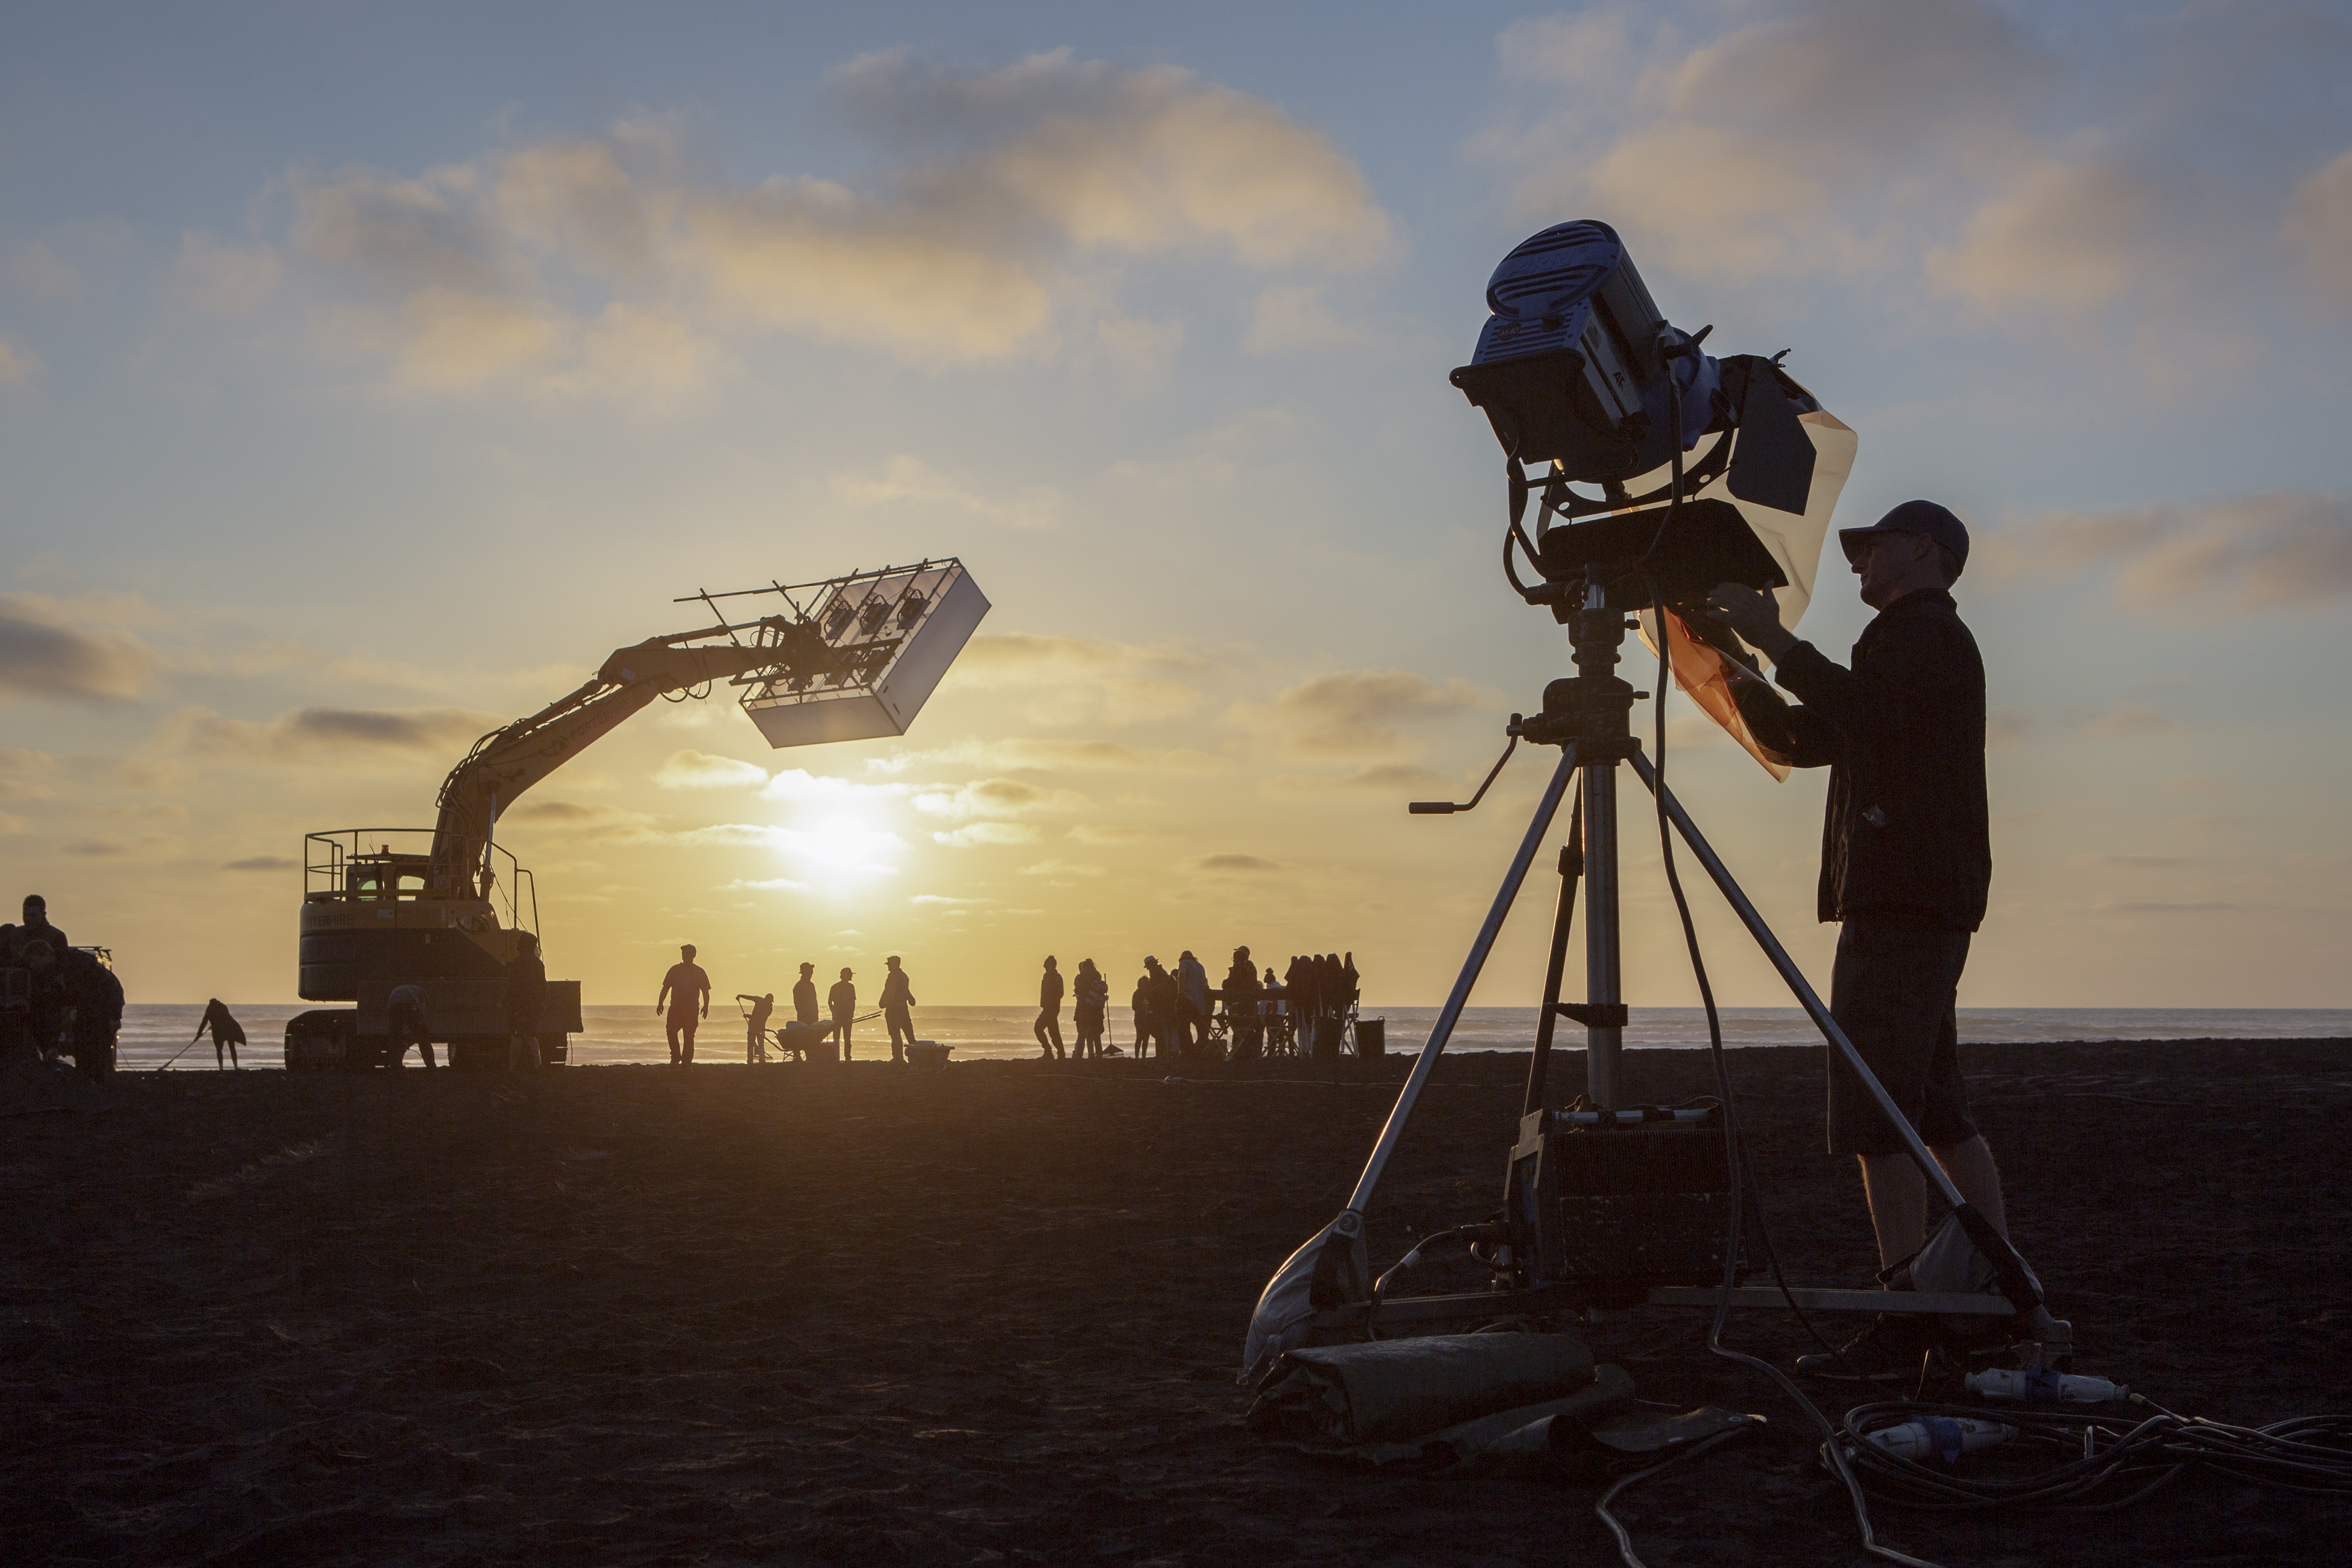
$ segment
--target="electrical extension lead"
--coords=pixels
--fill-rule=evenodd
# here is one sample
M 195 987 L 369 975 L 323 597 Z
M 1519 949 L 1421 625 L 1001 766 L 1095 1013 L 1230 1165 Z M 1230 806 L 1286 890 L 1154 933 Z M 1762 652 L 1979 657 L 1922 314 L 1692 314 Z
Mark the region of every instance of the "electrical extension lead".
M 2018 1431 L 2001 1474 L 1971 1475 L 1950 1464 L 1924 1464 L 1879 1440 L 1879 1434 L 1925 1420 L 1985 1420 L 1981 1407 L 1887 1402 L 1857 1406 L 1847 1412 L 1839 1438 L 1822 1447 L 1825 1463 L 1837 1452 L 1866 1478 L 1873 1493 L 1902 1507 L 1932 1511 L 1976 1511 L 2014 1508 L 2064 1511 L 2110 1511 L 2134 1504 L 2196 1468 L 2273 1489 L 2352 1497 L 2352 1415 L 2298 1416 L 2253 1429 L 2178 1415 L 2137 1394 L 2125 1401 L 2131 1413 L 2068 1412 L 2043 1408 L 2003 1410 L 1998 1424 Z M 2051 1462 L 2040 1470 L 2020 1473 L 2017 1459 L 2043 1455 Z
M 1964 1381 L 1968 1391 L 1986 1399 L 2039 1404 L 2101 1404 L 2123 1401 L 2129 1395 L 2129 1387 L 2100 1377 L 2056 1373 L 2045 1366 L 2037 1365 L 2024 1370 L 1988 1369 L 1969 1374 Z

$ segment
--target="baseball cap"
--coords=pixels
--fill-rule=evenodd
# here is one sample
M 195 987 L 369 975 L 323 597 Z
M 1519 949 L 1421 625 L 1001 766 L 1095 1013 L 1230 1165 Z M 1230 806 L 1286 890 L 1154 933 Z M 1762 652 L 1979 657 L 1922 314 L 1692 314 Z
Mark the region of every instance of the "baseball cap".
M 1963 568 L 1969 550 L 1968 529 L 1954 513 L 1939 504 L 1917 499 L 1895 507 L 1871 527 L 1840 530 L 1839 540 L 1850 563 L 1854 560 L 1857 548 L 1873 536 L 1895 531 L 1927 538 L 1946 549 Z

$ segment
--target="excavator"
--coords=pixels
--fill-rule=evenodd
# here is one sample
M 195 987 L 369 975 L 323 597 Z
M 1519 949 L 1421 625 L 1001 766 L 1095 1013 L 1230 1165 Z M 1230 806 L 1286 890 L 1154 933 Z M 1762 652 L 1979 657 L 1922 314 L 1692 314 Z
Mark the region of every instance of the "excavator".
M 444 780 L 431 829 L 344 828 L 306 835 L 298 989 L 303 1001 L 355 1004 L 299 1013 L 285 1026 L 285 1066 L 290 1070 L 359 1070 L 398 1065 L 389 1018 L 394 988 L 420 986 L 427 1034 L 457 1069 L 501 1069 L 511 1058 L 507 974 L 525 935 L 540 936 L 535 879 L 496 838 L 497 823 L 530 788 L 656 700 L 706 697 L 721 681 L 743 690 L 739 702 L 773 748 L 903 734 L 990 606 L 958 558 L 677 600 L 707 605 L 717 624 L 617 648 L 589 680 L 539 711 L 482 736 Z M 570 1037 L 583 1032 L 579 981 L 550 981 L 538 1025 L 541 1061 L 552 1066 L 570 1060 Z M 773 596 L 782 604 L 768 613 L 733 621 L 719 601 Z

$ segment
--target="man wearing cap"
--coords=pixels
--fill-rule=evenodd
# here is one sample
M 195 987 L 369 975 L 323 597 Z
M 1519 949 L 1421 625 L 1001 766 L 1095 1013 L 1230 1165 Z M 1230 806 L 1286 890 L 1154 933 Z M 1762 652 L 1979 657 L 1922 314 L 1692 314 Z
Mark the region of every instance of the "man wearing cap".
M 2000 1181 L 1992 1154 L 1970 1120 L 1957 1056 L 1956 993 L 1971 939 L 1986 910 L 1990 868 L 1985 763 L 1985 676 L 1979 650 L 1948 591 L 1966 563 L 1969 532 L 1955 514 L 1932 501 L 1908 500 L 1869 527 L 1839 533 L 1864 603 L 1877 611 L 1843 668 L 1781 626 L 1772 597 L 1739 584 L 1720 584 L 1710 599 L 1717 616 L 1774 662 L 1778 683 L 1802 700 L 1789 711 L 1798 765 L 1832 767 L 1818 896 L 1820 920 L 1842 924 L 1832 983 L 1832 1014 L 1966 1198 L 2006 1235 Z M 1831 1152 L 1858 1156 L 1883 1266 L 1906 1261 L 1925 1240 L 1926 1180 L 1843 1058 L 1830 1056 L 1828 1116 Z M 1884 1315 L 1838 1358 L 1801 1357 L 1801 1370 L 1916 1371 L 1921 1348 L 1897 1314 Z

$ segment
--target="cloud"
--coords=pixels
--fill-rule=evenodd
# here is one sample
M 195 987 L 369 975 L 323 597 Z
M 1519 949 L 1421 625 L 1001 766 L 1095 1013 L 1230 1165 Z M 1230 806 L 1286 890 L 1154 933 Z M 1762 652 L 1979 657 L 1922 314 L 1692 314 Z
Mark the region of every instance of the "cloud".
M 302 862 L 287 857 L 265 855 L 257 855 L 224 863 L 220 868 L 225 871 L 242 872 L 281 872 L 299 869 Z
M 987 845 L 1011 845 L 1031 843 L 1040 838 L 1040 831 L 1034 825 L 999 821 L 978 821 L 950 832 L 935 832 L 932 836 L 935 842 L 950 847 L 966 848 Z
M 718 344 L 765 332 L 839 343 L 925 364 L 1058 356 L 1150 375 L 1182 340 L 1181 322 L 1135 320 L 1114 304 L 1120 266 L 1137 258 L 1212 262 L 1254 269 L 1361 268 L 1391 252 L 1391 225 L 1354 165 L 1323 135 L 1261 100 L 1169 66 L 1117 68 L 1063 50 L 992 70 L 922 62 L 900 52 L 860 57 L 832 73 L 831 100 L 883 145 L 881 166 L 856 183 L 783 172 L 751 185 L 696 179 L 665 123 L 625 120 L 598 137 L 550 140 L 412 174 L 365 169 L 294 174 L 289 247 L 326 302 L 315 317 L 324 342 L 384 363 L 396 385 L 436 393 L 518 386 L 558 394 L 686 393 L 709 383 L 726 362 Z
M 283 269 L 278 252 L 270 246 L 238 247 L 223 244 L 208 234 L 191 230 L 184 234 L 180 251 L 172 269 L 172 289 L 183 304 L 201 313 L 224 316 L 247 314 L 257 309 L 277 287 Z
M 522 801 L 501 814 L 501 824 L 539 828 L 558 833 L 584 833 L 598 838 L 640 838 L 651 836 L 653 817 L 605 803 L 581 803 L 560 799 L 533 799 Z
M 810 884 L 788 879 L 779 878 L 751 880 L 739 879 L 724 885 L 719 891 L 746 890 L 806 890 Z
M 673 752 L 653 774 L 655 784 L 669 789 L 761 788 L 770 783 L 768 771 L 754 764 L 688 749 Z
M 53 798 L 60 772 L 56 759 L 46 752 L 19 748 L 0 748 L 0 801 L 34 802 Z
M 1072 827 L 1066 836 L 1074 841 L 1089 846 L 1112 846 L 1153 840 L 1167 837 L 1164 831 L 1148 827 L 1090 824 L 1081 824 Z
M 914 906 L 954 910 L 966 909 L 1001 904 L 1002 900 L 991 899 L 980 899 L 926 894 L 912 896 L 908 901 Z
M 1017 875 L 1061 879 L 1099 877 L 1106 873 L 1107 868 L 1096 861 L 1074 862 L 1055 858 L 1035 863 L 1017 868 Z
M 2168 733 L 2179 728 L 2176 722 L 2154 708 L 2143 703 L 2125 703 L 2097 717 L 2090 725 L 2090 734 L 2101 739 L 2136 739 Z
M 32 350 L 20 346 L 5 337 L 0 337 L 0 387 L 16 387 L 28 384 L 44 367 L 42 360 Z
M 1313 679 L 1281 691 L 1270 704 L 1237 704 L 1233 712 L 1236 721 L 1274 738 L 1286 749 L 1304 754 L 1354 755 L 1393 753 L 1413 744 L 1395 725 L 1446 716 L 1483 706 L 1487 699 L 1475 686 L 1455 679 L 1438 683 L 1409 671 L 1375 669 L 1340 672 Z
M 1014 816 L 1040 811 L 1064 811 L 1082 809 L 1090 804 L 1084 795 L 1066 790 L 1053 790 L 1015 779 L 992 776 L 951 788 L 926 790 L 912 796 L 912 804 L 919 811 L 953 820 L 970 817 Z
M 1197 874 L 1255 874 L 1274 872 L 1282 868 L 1279 862 L 1254 855 L 1240 853 L 1217 853 L 1197 858 L 1185 863 L 1181 869 Z
M 1277 775 L 1267 782 L 1266 789 L 1276 794 L 1320 794 L 1339 791 L 1360 790 L 1384 793 L 1416 792 L 1444 792 L 1453 782 L 1433 771 L 1406 763 L 1368 764 L 1341 775 Z
M 2255 335 L 2280 331 L 2268 284 L 2284 247 L 2324 298 L 2352 299 L 2340 236 L 2352 222 L 2352 170 L 2294 176 L 2342 152 L 2340 118 L 2310 110 L 2307 82 L 2352 69 L 2352 30 L 2327 17 L 2263 5 L 2178 7 L 2084 55 L 2039 10 L 1987 0 L 1800 0 L 1793 4 L 1712 7 L 1710 21 L 1625 3 L 1509 26 L 1496 40 L 1503 106 L 1472 149 L 1512 181 L 1515 209 L 1532 223 L 1584 212 L 1609 218 L 1650 279 L 1703 284 L 1715 298 L 1801 279 L 1836 285 L 1842 312 L 1879 308 L 1909 328 L 1958 307 L 2022 337 L 2137 352 L 2140 384 L 2177 386 L 2193 371 L 2242 366 Z
M 1019 771 L 1113 770 L 1200 772 L 1229 766 L 1231 759 L 1191 749 L 1145 750 L 1102 741 L 1011 738 L 996 741 L 968 740 L 933 750 L 901 752 L 892 757 L 868 760 L 867 767 L 877 771 L 899 772 L 915 765 L 965 765 Z
M 1269 356 L 1378 346 L 1383 342 L 1381 334 L 1361 318 L 1344 318 L 1331 310 L 1323 285 L 1289 283 L 1272 286 L 1258 295 L 1242 346 L 1248 353 Z
M 1117 642 L 1029 634 L 1008 634 L 972 638 L 946 679 L 955 688 L 1027 692 L 1025 710 L 1034 721 L 1048 724 L 1115 723 L 1164 719 L 1190 713 L 1201 704 L 1201 694 L 1179 677 L 1208 668 L 1204 657 L 1172 645 L 1148 647 Z
M 891 457 L 879 476 L 865 477 L 845 472 L 832 475 L 828 485 L 835 497 L 859 507 L 898 504 L 950 509 L 1020 529 L 1051 527 L 1057 520 L 1060 504 L 1059 493 L 1050 487 L 1032 487 L 1008 500 L 991 500 L 939 471 L 917 456 L 903 454 Z
M 301 708 L 261 722 L 229 719 L 205 709 L 184 710 L 165 724 L 166 733 L 193 753 L 268 761 L 342 763 L 367 766 L 389 753 L 422 753 L 456 759 L 468 744 L 501 723 L 496 716 L 460 709 L 373 710 Z
M 2016 709 L 2000 708 L 1990 710 L 1987 714 L 1987 745 L 1993 748 L 2006 748 L 2021 743 L 2032 731 L 2034 720 L 2029 715 Z
M 95 606 L 37 595 L 0 595 L 0 691 L 71 702 L 101 703 L 126 700 L 137 696 L 155 664 L 153 655 L 131 635 L 110 628 L 91 629 L 75 623 L 87 621 Z
M 132 853 L 134 846 L 128 840 L 109 837 L 89 837 L 69 841 L 60 846 L 60 852 L 66 855 L 81 858 L 120 858 Z
M 2347 151 L 2298 184 L 2281 225 L 2280 240 L 2299 265 L 2309 289 L 2325 303 L 2336 309 L 2352 309 L 2352 151 Z
M 2352 593 L 2352 497 L 2282 489 L 2209 502 L 2053 513 L 1987 536 L 1992 571 L 2005 579 L 2092 568 L 2114 570 L 2114 596 L 2126 605 L 2156 607 L 2194 605 L 2203 609 L 2247 613 L 2329 605 Z

